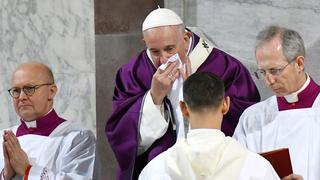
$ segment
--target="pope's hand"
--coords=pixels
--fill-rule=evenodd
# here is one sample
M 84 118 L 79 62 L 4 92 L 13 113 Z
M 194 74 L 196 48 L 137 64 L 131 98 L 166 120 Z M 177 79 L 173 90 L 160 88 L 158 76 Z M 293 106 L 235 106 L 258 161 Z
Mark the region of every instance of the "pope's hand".
M 160 70 L 162 69 L 158 68 L 152 79 L 150 92 L 153 100 L 154 104 L 158 105 L 162 104 L 164 98 L 169 92 L 170 91 L 175 80 L 179 77 L 180 73 L 178 69 L 178 62 L 173 62 L 164 70 Z

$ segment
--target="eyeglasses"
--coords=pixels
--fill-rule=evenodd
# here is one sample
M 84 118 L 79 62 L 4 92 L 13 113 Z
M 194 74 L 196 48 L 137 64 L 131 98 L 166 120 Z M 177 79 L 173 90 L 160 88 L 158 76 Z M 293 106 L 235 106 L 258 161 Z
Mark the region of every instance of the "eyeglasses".
M 259 69 L 254 72 L 255 75 L 257 79 L 262 79 L 266 76 L 267 72 L 272 75 L 275 76 L 279 76 L 287 66 L 296 60 L 296 57 L 294 58 L 290 61 L 285 66 L 281 68 L 273 68 L 265 70 L 263 69 Z
M 54 84 L 52 83 L 44 83 L 46 84 L 42 84 L 31 86 L 23 86 L 22 88 L 16 87 L 14 87 L 8 90 L 9 94 L 14 98 L 16 99 L 20 97 L 21 91 L 22 89 L 24 93 L 28 96 L 32 96 L 35 92 L 35 90 L 43 86 L 50 85 Z

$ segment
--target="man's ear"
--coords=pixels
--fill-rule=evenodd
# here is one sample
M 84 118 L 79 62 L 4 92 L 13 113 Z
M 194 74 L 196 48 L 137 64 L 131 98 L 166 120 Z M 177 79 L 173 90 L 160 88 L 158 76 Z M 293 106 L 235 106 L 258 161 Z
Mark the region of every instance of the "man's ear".
M 190 39 L 192 35 L 190 31 L 189 33 L 188 31 L 184 33 L 184 38 L 183 36 L 184 39 L 185 47 L 184 47 L 186 51 L 187 52 L 189 48 Z
M 305 67 L 305 60 L 303 56 L 298 56 L 297 59 L 297 63 L 295 64 L 297 64 L 300 71 L 303 71 Z
M 228 96 L 226 96 L 223 101 L 222 108 L 222 112 L 224 116 L 229 110 L 230 104 L 230 97 Z
M 180 103 L 180 108 L 183 116 L 185 116 L 183 117 L 188 119 L 189 117 L 189 113 L 188 108 L 185 103 L 186 102 L 180 101 L 179 105 Z
M 50 84 L 50 88 L 49 91 L 50 89 L 48 100 L 53 100 L 53 99 L 55 96 L 57 92 L 57 88 L 56 84 L 52 84 L 51 86 Z
M 185 32 L 184 33 L 184 40 L 186 41 L 190 41 L 191 36 L 192 36 L 191 32 L 187 31 Z

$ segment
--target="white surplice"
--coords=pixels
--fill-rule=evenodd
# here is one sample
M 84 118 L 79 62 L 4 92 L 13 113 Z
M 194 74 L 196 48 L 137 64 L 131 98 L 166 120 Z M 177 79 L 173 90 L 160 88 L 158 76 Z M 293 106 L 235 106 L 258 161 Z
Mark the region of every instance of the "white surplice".
M 26 153 L 32 166 L 29 173 L 28 180 L 38 180 L 40 179 L 49 180 L 73 179 L 71 180 L 87 180 L 92 179 L 94 166 L 95 154 L 95 138 L 92 132 L 81 128 L 72 123 L 65 121 L 58 126 L 49 136 L 31 135 L 25 135 L 18 137 L 18 139 L 22 148 Z M 3 149 L 0 147 L 0 169 L 4 169 L 4 162 Z M 15 133 L 18 126 L 11 128 L 11 130 Z M 12 179 L 23 179 L 23 177 L 16 176 Z M 0 131 L 1 135 L 4 131 Z M 3 141 L 1 137 L 1 145 Z
M 319 180 L 320 176 L 320 115 L 320 97 L 318 96 L 311 108 L 296 109 L 280 111 L 278 109 L 277 101 L 275 96 L 273 96 L 264 101 L 256 104 L 246 109 L 240 118 L 238 125 L 233 136 L 235 138 L 249 149 L 256 152 L 263 152 L 285 147 L 289 148 L 292 165 L 294 174 L 301 174 L 305 180 Z
M 142 171 L 139 177 L 139 180 L 171 180 L 227 180 L 278 180 L 279 178 L 269 162 L 260 156 L 249 151 L 244 148 L 235 140 L 229 137 L 226 137 L 220 130 L 212 129 L 192 129 L 187 135 L 187 139 L 180 139 L 175 145 L 159 155 L 152 160 L 147 165 Z

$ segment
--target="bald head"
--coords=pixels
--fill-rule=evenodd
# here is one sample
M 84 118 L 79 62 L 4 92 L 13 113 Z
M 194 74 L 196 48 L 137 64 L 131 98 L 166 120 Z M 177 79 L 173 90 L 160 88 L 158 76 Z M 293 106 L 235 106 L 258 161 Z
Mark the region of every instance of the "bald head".
M 16 73 L 20 73 L 21 71 L 34 72 L 34 78 L 37 79 L 45 81 L 49 83 L 55 84 L 54 83 L 54 77 L 51 69 L 46 65 L 42 63 L 36 61 L 32 61 L 30 62 L 24 63 L 18 66 L 13 73 L 13 77 Z

